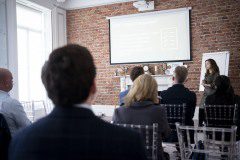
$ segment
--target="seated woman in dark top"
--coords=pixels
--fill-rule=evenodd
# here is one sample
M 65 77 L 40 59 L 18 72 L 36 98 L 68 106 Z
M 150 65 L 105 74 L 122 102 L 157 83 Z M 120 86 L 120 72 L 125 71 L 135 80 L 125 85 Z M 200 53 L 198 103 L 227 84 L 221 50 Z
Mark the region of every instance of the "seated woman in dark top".
M 170 132 L 170 128 L 167 121 L 165 110 L 164 108 L 158 105 L 159 101 L 157 91 L 157 83 L 155 79 L 151 76 L 147 74 L 144 74 L 140 76 L 134 81 L 133 85 L 124 100 L 125 105 L 120 107 L 116 109 L 115 110 L 113 117 L 113 122 L 116 123 L 132 124 L 143 125 L 151 125 L 154 123 L 158 123 L 159 125 L 159 159 L 164 159 L 162 145 L 162 136 L 166 137 L 167 136 L 168 136 Z
M 215 83 L 216 90 L 214 94 L 207 96 L 205 103 L 207 105 L 231 105 L 238 104 L 238 107 L 239 109 L 240 103 L 240 97 L 234 94 L 234 91 L 231 85 L 230 80 L 227 76 L 221 75 L 216 78 L 214 83 Z M 237 136 L 239 140 L 240 132 L 239 128 L 240 126 L 240 120 L 239 115 L 240 115 L 239 111 L 240 111 L 238 108 L 236 118 L 237 120 L 236 124 L 238 128 L 238 132 Z

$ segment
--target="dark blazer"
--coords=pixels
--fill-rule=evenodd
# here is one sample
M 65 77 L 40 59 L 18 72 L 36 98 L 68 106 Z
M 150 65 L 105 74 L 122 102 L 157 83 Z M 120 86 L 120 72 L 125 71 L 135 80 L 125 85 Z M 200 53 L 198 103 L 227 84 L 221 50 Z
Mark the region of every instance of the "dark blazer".
M 125 91 L 120 92 L 119 97 L 119 106 L 125 105 L 124 104 L 124 97 L 128 94 L 129 90 L 125 90 Z
M 11 138 L 11 134 L 9 129 L 8 126 L 8 125 L 3 115 L 3 114 L 0 113 L 0 160 L 5 160 L 9 159 L 7 157 L 8 153 L 8 149 Z
M 115 123 L 119 123 L 130 124 L 151 125 L 154 123 L 158 123 L 159 125 L 159 145 L 160 151 L 159 155 L 160 159 L 163 159 L 162 140 L 162 136 L 167 137 L 170 133 L 170 128 L 167 121 L 165 110 L 164 108 L 160 106 L 155 104 L 151 101 L 144 101 L 140 102 L 136 102 L 131 106 L 130 107 L 122 106 L 114 110 L 113 121 Z
M 193 125 L 193 121 L 192 119 L 194 115 L 196 104 L 196 94 L 188 89 L 189 88 L 184 87 L 184 85 L 180 84 L 176 84 L 166 90 L 161 92 L 160 94 L 161 98 L 160 103 L 163 104 L 181 104 L 185 103 L 186 105 L 185 121 L 185 125 Z
M 38 121 L 20 132 L 14 137 L 10 145 L 9 154 L 9 160 L 78 160 L 82 159 L 87 160 L 130 160 L 137 159 L 142 160 L 146 159 L 145 152 L 140 135 L 137 133 L 124 128 L 113 125 L 102 120 L 95 116 L 91 110 L 83 108 L 70 107 L 70 108 L 55 107 L 52 113 L 46 117 Z

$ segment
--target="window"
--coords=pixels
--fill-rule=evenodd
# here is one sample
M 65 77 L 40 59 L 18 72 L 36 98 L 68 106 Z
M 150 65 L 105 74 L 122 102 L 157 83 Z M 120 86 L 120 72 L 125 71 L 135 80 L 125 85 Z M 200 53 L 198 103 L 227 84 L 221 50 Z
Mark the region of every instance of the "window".
M 45 90 L 43 85 L 41 81 L 41 69 L 48 56 L 52 49 L 51 16 L 51 11 L 47 9 L 37 5 L 29 2 L 29 3 L 18 1 L 17 6 L 17 27 L 18 57 L 18 77 L 19 89 L 18 87 L 19 95 L 19 101 L 31 101 L 46 100 L 47 98 Z

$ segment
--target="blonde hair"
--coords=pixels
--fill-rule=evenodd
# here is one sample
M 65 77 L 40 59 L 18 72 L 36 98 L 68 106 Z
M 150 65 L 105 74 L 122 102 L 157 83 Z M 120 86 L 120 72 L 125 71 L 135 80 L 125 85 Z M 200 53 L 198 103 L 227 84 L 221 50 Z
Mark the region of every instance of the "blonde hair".
M 154 103 L 158 103 L 159 101 L 157 95 L 158 97 L 157 90 L 157 83 L 155 79 L 151 76 L 147 74 L 142 74 L 144 75 L 140 75 L 137 79 L 134 80 L 133 85 L 130 90 L 126 96 L 124 100 L 125 104 L 125 106 L 130 106 L 135 102 L 139 101 L 150 100 L 154 102 Z

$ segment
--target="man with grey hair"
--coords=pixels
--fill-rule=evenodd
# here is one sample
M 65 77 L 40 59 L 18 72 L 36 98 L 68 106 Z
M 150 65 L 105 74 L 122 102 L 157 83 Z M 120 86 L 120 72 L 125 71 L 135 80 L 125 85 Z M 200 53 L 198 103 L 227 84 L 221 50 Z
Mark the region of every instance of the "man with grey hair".
M 30 120 L 27 118 L 26 114 L 23 109 L 23 107 L 18 100 L 11 98 L 9 94 L 7 93 L 11 91 L 13 86 L 13 82 L 12 80 L 13 78 L 11 73 L 8 69 L 0 68 L 0 111 L 4 116 L 6 120 L 10 130 L 12 136 L 20 129 L 25 127 L 31 124 Z

